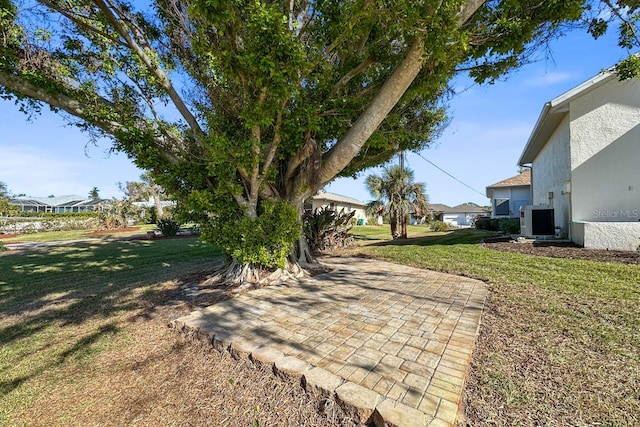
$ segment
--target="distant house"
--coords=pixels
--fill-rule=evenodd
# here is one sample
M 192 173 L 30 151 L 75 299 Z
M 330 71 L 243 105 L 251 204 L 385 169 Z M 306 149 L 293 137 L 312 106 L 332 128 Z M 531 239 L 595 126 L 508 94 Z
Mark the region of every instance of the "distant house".
M 587 248 L 637 250 L 640 242 L 640 106 L 640 81 L 636 79 L 620 81 L 614 72 L 604 72 L 545 104 L 518 163 L 532 166 L 532 204 L 553 207 L 553 218 L 560 234 Z
M 441 204 L 430 204 L 430 210 L 432 213 L 433 220 L 439 220 L 455 227 L 468 227 L 473 225 L 476 217 L 487 215 L 488 211 L 484 208 L 471 203 L 467 203 L 452 207 Z
M 435 204 L 430 203 L 429 206 L 429 212 L 431 221 L 442 221 L 444 212 L 450 209 L 451 209 L 451 207 L 447 205 L 441 204 Z
M 19 207 L 21 212 L 41 212 L 45 213 L 82 212 L 93 212 L 98 204 L 104 201 L 104 199 L 95 200 L 80 196 L 74 195 L 65 195 L 67 196 L 47 197 L 18 197 L 10 199 L 9 203 Z
M 526 169 L 519 174 L 486 187 L 486 196 L 491 200 L 492 212 L 492 218 L 514 217 L 515 218 L 519 217 L 520 207 L 531 204 L 531 169 Z
M 133 205 L 139 208 L 144 209 L 146 210 L 155 208 L 156 206 L 155 202 L 151 196 L 147 201 L 142 201 L 132 202 Z M 176 202 L 175 201 L 167 200 L 161 200 L 160 202 L 162 209 L 176 206 Z
M 365 213 L 365 203 L 353 198 L 323 191 L 319 191 L 316 195 L 312 196 L 305 204 L 305 210 L 315 210 L 321 208 L 329 208 L 339 213 L 342 210 L 347 213 L 354 211 L 356 212 L 354 218 L 363 220 L 366 222 L 367 217 Z

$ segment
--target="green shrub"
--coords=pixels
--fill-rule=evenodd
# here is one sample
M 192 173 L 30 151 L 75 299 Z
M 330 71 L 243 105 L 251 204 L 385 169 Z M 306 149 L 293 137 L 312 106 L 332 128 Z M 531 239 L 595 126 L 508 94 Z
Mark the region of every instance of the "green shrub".
M 4 244 L 4 243 L 0 241 L 0 252 L 8 251 L 8 249 Z
M 475 220 L 475 228 L 479 230 L 490 230 L 491 220 L 490 218 L 479 218 Z
M 492 219 L 486 218 L 480 218 L 475 221 L 475 228 L 481 230 L 497 231 L 501 232 L 505 234 L 520 234 L 520 218 L 496 218 Z
M 92 211 L 90 212 L 62 212 L 58 213 L 52 212 L 20 212 L 18 216 L 25 218 L 46 218 L 50 219 L 71 218 L 75 218 L 79 219 L 99 217 L 99 211 Z
M 449 231 L 450 229 L 450 225 L 442 221 L 434 221 L 428 225 L 431 231 L 438 232 Z
M 499 231 L 505 234 L 520 234 L 520 218 L 501 218 L 499 222 Z
M 345 246 L 352 238 L 349 231 L 355 224 L 355 211 L 346 214 L 344 211 L 337 212 L 328 208 L 322 208 L 312 211 L 305 212 L 303 219 L 303 228 L 304 234 L 308 241 L 311 252 L 317 254 L 323 251 Z
M 155 224 L 158 222 L 157 211 L 155 206 L 153 206 L 145 211 L 144 222 L 147 224 Z
M 178 222 L 171 219 L 161 219 L 156 222 L 157 229 L 161 232 L 163 236 L 168 237 L 175 236 L 180 229 L 180 225 Z
M 210 218 L 201 224 L 203 240 L 211 243 L 223 249 L 226 254 L 241 264 L 259 265 L 271 268 L 284 268 L 287 258 L 300 234 L 300 225 L 296 208 L 283 201 L 274 202 L 270 201 L 262 201 L 258 208 L 259 215 L 255 220 L 240 214 L 228 211 L 219 216 Z

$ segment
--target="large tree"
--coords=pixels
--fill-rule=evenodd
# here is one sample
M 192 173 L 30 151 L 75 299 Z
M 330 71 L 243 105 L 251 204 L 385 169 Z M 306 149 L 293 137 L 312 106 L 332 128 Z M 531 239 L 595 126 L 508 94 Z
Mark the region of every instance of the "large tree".
M 299 220 L 305 200 L 338 176 L 353 176 L 368 167 L 388 161 L 397 151 L 424 149 L 445 120 L 441 101 L 451 77 L 463 68 L 480 81 L 494 78 L 519 65 L 533 47 L 554 35 L 564 22 L 581 19 L 585 1 L 495 0 L 352 0 L 348 1 L 158 0 L 146 7 L 120 0 L 0 0 L 0 90 L 5 97 L 17 100 L 23 109 L 37 109 L 46 104 L 95 137 L 111 136 L 115 149 L 126 152 L 177 200 L 180 211 L 203 225 L 203 237 L 224 248 L 231 258 L 226 276 L 240 281 L 257 279 L 260 267 L 285 267 L 298 274 L 297 264 L 311 261 L 301 239 L 294 259 L 291 249 L 301 234 Z

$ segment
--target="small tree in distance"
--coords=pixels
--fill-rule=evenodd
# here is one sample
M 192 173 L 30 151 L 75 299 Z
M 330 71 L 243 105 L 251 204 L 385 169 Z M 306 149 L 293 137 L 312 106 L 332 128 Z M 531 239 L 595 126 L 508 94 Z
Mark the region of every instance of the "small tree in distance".
M 100 200 L 99 191 L 99 189 L 98 188 L 94 186 L 90 191 L 89 194 L 89 198 L 92 200 Z
M 377 210 L 379 213 L 382 206 L 389 216 L 392 239 L 402 238 L 406 240 L 407 236 L 406 222 L 411 212 L 419 213 L 425 213 L 428 209 L 427 197 L 424 183 L 414 183 L 414 173 L 409 169 L 396 165 L 384 169 L 382 175 L 370 175 L 366 178 L 365 185 L 375 200 L 368 205 L 368 211 Z
M 160 220 L 165 217 L 164 210 L 162 204 L 162 197 L 165 192 L 161 186 L 157 184 L 149 170 L 140 176 L 141 180 L 140 182 L 133 181 L 133 182 L 128 181 L 123 185 L 122 183 L 118 183 L 119 189 L 124 192 L 126 198 L 133 202 L 137 202 L 148 201 L 149 199 L 153 199 L 157 216 Z

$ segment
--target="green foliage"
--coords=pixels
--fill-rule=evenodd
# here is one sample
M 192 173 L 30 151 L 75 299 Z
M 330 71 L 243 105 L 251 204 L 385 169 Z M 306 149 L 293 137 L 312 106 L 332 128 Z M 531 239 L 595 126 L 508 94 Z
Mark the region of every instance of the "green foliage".
M 9 250 L 8 249 L 1 240 L 0 243 L 0 252 L 4 252 Z
M 298 218 L 297 210 L 285 202 L 273 202 L 265 200 L 259 205 L 259 214 L 256 219 L 244 216 L 229 215 L 229 211 L 225 212 L 226 216 L 219 216 L 202 223 L 202 239 L 224 249 L 225 253 L 241 264 L 259 265 L 271 268 L 283 268 L 293 245 L 300 235 L 300 229 L 301 225 Z
M 342 247 L 352 240 L 351 234 L 349 232 L 354 224 L 355 211 L 347 213 L 342 210 L 338 212 L 327 207 L 311 211 L 307 211 L 303 216 L 303 231 L 312 253 L 318 254 L 325 250 L 329 250 L 338 247 Z
M 38 232 L 53 231 L 88 230 L 97 228 L 98 221 L 96 216 L 58 216 L 57 215 L 44 217 L 11 217 L 0 220 L 0 230 L 8 233 L 29 234 Z
M 492 230 L 491 225 L 491 218 L 480 218 L 476 219 L 474 224 L 476 229 L 479 230 Z
M 85 218 L 94 218 L 100 215 L 98 211 L 91 211 L 89 212 L 62 212 L 58 213 L 54 212 L 20 212 L 19 215 L 20 217 L 31 218 L 46 218 L 50 219 L 71 218 L 76 218 L 80 219 Z
M 4 197 L 0 197 L 0 216 L 16 216 L 20 214 L 19 209 L 18 207 L 10 203 L 9 204 L 9 199 Z
M 448 231 L 450 230 L 450 226 L 446 223 L 442 221 L 433 221 L 429 226 L 430 230 L 436 232 L 441 232 Z
M 89 194 L 88 193 L 90 199 L 95 200 L 99 200 L 100 198 L 99 194 L 99 190 L 98 188 L 94 186 L 90 191 Z
M 499 231 L 505 234 L 520 234 L 520 218 L 480 218 L 475 221 L 475 228 L 479 230 Z
M 163 236 L 167 237 L 176 236 L 180 229 L 180 225 L 177 221 L 170 219 L 161 219 L 156 222 L 157 229 L 161 232 Z
M 399 166 L 392 166 L 384 169 L 383 174 L 379 176 L 374 174 L 366 178 L 365 185 L 375 200 L 366 206 L 367 213 L 379 215 L 388 212 L 392 237 L 396 238 L 401 236 L 398 229 L 410 214 L 414 213 L 417 217 L 427 216 L 427 196 L 425 192 L 425 184 L 413 182 L 413 171 Z M 408 237 L 403 234 L 403 238 Z
M 112 199 L 112 200 L 103 202 L 97 205 L 97 210 L 99 214 L 99 220 L 103 228 L 108 230 L 115 229 L 126 228 L 130 219 L 138 218 L 140 210 L 128 200 L 124 200 Z
M 151 207 L 151 208 L 145 210 L 144 222 L 147 224 L 156 224 L 158 221 L 157 211 L 155 207 Z
M 501 232 L 505 234 L 520 234 L 520 218 L 500 218 L 498 227 Z

